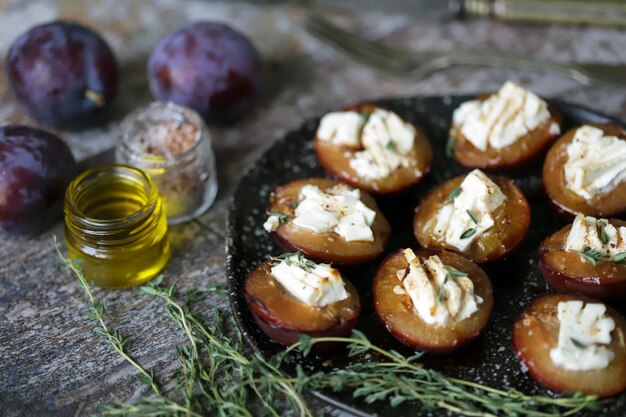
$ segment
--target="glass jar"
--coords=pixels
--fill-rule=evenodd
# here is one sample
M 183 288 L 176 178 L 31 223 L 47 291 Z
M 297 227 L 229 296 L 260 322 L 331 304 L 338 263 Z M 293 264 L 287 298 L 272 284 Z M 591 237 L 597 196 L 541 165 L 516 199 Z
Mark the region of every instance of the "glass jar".
M 66 191 L 64 212 L 65 220 L 65 238 L 68 254 L 71 259 L 82 259 L 85 277 L 100 287 L 111 288 L 124 288 L 140 284 L 152 278 L 163 269 L 170 257 L 170 246 L 167 237 L 167 224 L 160 197 L 157 189 L 149 176 L 140 170 L 132 167 L 119 165 L 108 165 L 87 170 L 73 180 Z
M 214 154 L 212 149 L 209 131 L 199 114 L 193 110 L 173 103 L 155 102 L 132 113 L 123 121 L 121 139 L 116 148 L 116 161 L 142 169 L 150 175 L 157 186 L 161 195 L 169 224 L 178 224 L 195 219 L 207 210 L 214 201 L 217 191 L 217 183 Z

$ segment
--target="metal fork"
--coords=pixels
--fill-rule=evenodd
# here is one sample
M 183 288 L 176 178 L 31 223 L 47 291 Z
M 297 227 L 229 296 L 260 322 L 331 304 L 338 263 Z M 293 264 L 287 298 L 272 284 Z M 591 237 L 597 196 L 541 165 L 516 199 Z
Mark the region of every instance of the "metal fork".
M 584 85 L 588 85 L 596 83 L 617 85 L 626 87 L 626 66 L 620 65 L 587 64 L 573 63 L 561 63 L 535 60 L 498 54 L 464 51 L 458 50 L 442 51 L 409 52 L 391 48 L 374 41 L 369 40 L 341 28 L 316 13 L 310 12 L 305 18 L 305 27 L 308 32 L 354 60 L 379 71 L 397 76 L 415 78 L 422 78 L 434 72 L 457 65 L 489 66 L 513 68 L 524 68 L 533 70 L 555 72 L 576 80 Z

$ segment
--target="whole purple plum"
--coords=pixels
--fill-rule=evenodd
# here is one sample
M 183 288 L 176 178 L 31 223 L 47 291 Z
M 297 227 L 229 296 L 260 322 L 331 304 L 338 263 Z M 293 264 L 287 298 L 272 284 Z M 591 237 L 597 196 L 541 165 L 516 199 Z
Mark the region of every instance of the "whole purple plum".
M 0 126 L 0 230 L 12 233 L 26 233 L 39 231 L 46 227 L 56 219 L 61 211 L 65 190 L 69 182 L 76 173 L 76 163 L 67 145 L 56 136 L 45 131 L 24 126 Z
M 91 127 L 100 122 L 109 108 L 117 90 L 118 72 L 116 60 L 110 48 L 98 34 L 86 27 L 76 23 L 64 21 L 57 21 L 33 27 L 18 37 L 9 49 L 6 61 L 8 79 L 13 95 L 27 113 L 40 122 L 52 126 L 65 129 L 77 129 Z
M 172 32 L 163 38 L 153 50 L 148 63 L 148 77 L 153 95 L 160 101 L 170 101 L 193 108 L 205 117 L 207 121 L 228 121 L 240 115 L 252 102 L 259 88 L 262 69 L 260 54 L 247 37 L 225 25 L 212 22 L 198 22 L 188 24 Z

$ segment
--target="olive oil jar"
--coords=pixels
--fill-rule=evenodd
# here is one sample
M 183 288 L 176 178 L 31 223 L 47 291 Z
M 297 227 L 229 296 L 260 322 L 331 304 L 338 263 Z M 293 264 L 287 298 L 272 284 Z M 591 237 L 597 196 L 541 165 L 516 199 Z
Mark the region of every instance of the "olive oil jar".
M 87 170 L 74 179 L 66 191 L 64 212 L 65 220 L 65 238 L 68 254 L 71 259 L 82 259 L 85 278 L 104 288 L 125 288 L 143 283 L 152 278 L 163 269 L 170 257 L 170 248 L 167 236 L 167 222 L 159 194 L 149 175 L 138 169 L 122 165 L 108 165 Z

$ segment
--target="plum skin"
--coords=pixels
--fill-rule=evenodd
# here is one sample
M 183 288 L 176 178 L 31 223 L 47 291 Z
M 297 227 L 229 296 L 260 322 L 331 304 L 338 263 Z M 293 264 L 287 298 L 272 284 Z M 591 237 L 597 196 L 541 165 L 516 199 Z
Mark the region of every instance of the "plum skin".
M 152 93 L 159 101 L 170 101 L 195 109 L 208 121 L 229 121 L 238 116 L 250 106 L 259 88 L 262 69 L 260 54 L 248 38 L 226 25 L 213 22 L 204 21 L 187 24 L 166 35 L 157 45 L 152 52 L 148 64 L 148 78 Z
M 96 32 L 77 23 L 65 21 L 57 21 L 33 27 L 19 36 L 9 49 L 6 59 L 7 76 L 12 93 L 21 106 L 31 117 L 44 124 L 65 129 L 78 129 L 93 126 L 100 122 L 108 110 L 116 94 L 118 81 L 118 69 L 116 59 L 108 45 Z
M 0 229 L 10 233 L 21 234 L 41 231 L 57 218 L 61 211 L 65 189 L 76 172 L 76 163 L 67 145 L 56 136 L 45 131 L 24 126 L 5 126 L 0 128 L 0 209 Z

